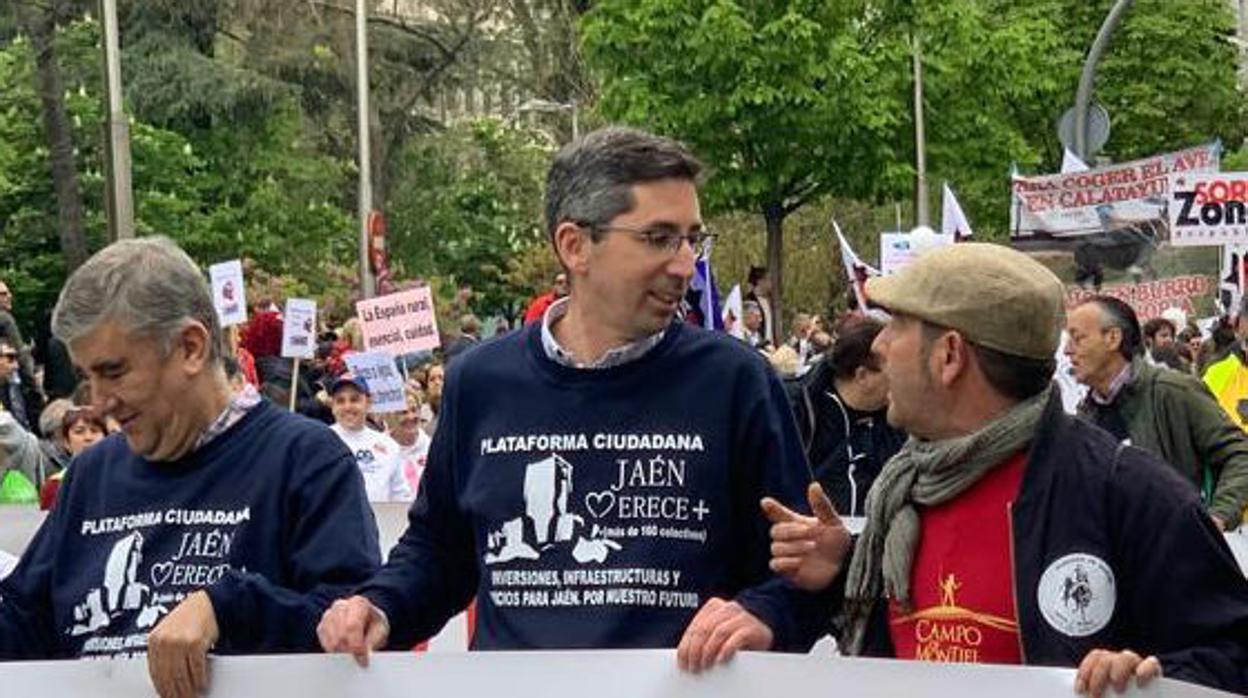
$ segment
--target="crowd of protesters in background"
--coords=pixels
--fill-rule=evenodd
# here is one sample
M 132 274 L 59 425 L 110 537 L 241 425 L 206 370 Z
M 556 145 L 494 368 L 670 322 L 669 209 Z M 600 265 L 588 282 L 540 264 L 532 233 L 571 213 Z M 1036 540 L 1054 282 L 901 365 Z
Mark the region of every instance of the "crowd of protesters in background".
M 549 435 L 580 419 L 587 435 L 632 409 L 673 422 L 698 417 L 708 438 L 759 431 L 744 453 L 720 454 L 724 481 L 701 481 L 710 501 L 729 502 L 719 488 L 747 469 L 760 487 L 733 494 L 731 526 L 754 533 L 749 568 L 733 579 L 742 602 L 715 600 L 641 633 L 646 646 L 676 646 L 683 666 L 699 671 L 743 648 L 801 650 L 820 632 L 832 633 L 852 652 L 899 656 L 919 650 L 896 630 L 918 618 L 896 603 L 876 604 L 885 586 L 942 608 L 958 587 L 912 586 L 909 569 L 935 570 L 951 555 L 969 571 L 978 549 L 937 550 L 918 538 L 919 524 L 941 531 L 940 505 L 981 501 L 962 492 L 982 479 L 994 484 L 989 509 L 1038 490 L 1027 468 L 1051 474 L 1065 454 L 1048 443 L 1081 443 L 1072 463 L 1088 479 L 1121 462 L 1137 480 L 1128 486 L 1096 480 L 1097 491 L 1134 501 L 1080 514 L 1091 528 L 1079 531 L 1055 512 L 1030 512 L 1035 520 L 1070 538 L 1118 535 L 1124 511 L 1147 508 L 1171 517 L 1198 511 L 1199 521 L 1183 520 L 1167 552 L 1189 554 L 1225 603 L 1215 624 L 1183 626 L 1184 640 L 1208 644 L 1241 662 L 1248 593 L 1239 577 L 1225 578 L 1224 542 L 1205 533 L 1239 528 L 1248 499 L 1248 302 L 1202 328 L 1175 309 L 1141 322 L 1130 304 L 1102 295 L 1063 311 L 1057 277 L 1020 253 L 974 242 L 921 258 L 908 273 L 872 280 L 865 289 L 879 307 L 842 312 L 798 312 L 787 325 L 776 313 L 768 269 L 752 265 L 745 279 L 739 338 L 714 337 L 686 326 L 710 324 L 686 297 L 695 259 L 710 241 L 697 209 L 695 164 L 688 173 L 621 183 L 658 198 L 593 219 L 570 214 L 549 223 L 564 270 L 532 299 L 516 299 L 517 316 L 480 320 L 470 286 L 460 285 L 447 312 L 454 320 L 439 349 L 394 358 L 405 384 L 403 411 L 377 415 L 369 382 L 348 370 L 349 356 L 366 348 L 358 318 L 324 320 L 310 361 L 282 357 L 283 298 L 261 298 L 250 306 L 246 324 L 223 330 L 202 305 L 206 289 L 188 256 L 163 238 L 108 247 L 68 283 L 55 317 L 76 355 L 145 356 L 125 387 L 151 414 L 118 408 L 119 358 L 80 364 L 92 380 L 80 380 L 60 339 L 34 350 L 19 329 L 10 288 L 0 280 L 0 503 L 36 503 L 49 510 L 68 497 L 74 512 L 54 512 L 55 530 L 39 539 L 14 586 L 38 628 L 71 617 L 88 623 L 69 640 L 10 636 L 7 656 L 42 656 L 31 643 L 89 654 L 78 636 L 108 628 L 108 618 L 62 594 L 51 610 L 38 606 L 39 587 L 66 565 L 53 548 L 83 544 L 70 518 L 116 488 L 149 486 L 153 473 L 136 464 L 209 458 L 222 473 L 235 473 L 244 464 L 209 443 L 240 423 L 290 441 L 280 466 L 315 480 L 322 495 L 339 486 L 352 501 L 335 501 L 355 530 L 341 570 L 318 558 L 311 575 L 292 575 L 271 555 L 253 561 L 268 581 L 239 575 L 234 587 L 213 590 L 217 611 L 188 585 L 183 603 L 152 636 L 149 659 L 158 688 L 190 680 L 211 645 L 238 652 L 323 648 L 356 653 L 425 637 L 476 593 L 476 552 L 488 562 L 540 555 L 522 540 L 528 530 L 473 531 L 438 527 L 469 522 L 457 487 L 475 484 L 446 473 L 493 454 L 488 438 L 471 458 L 457 451 L 467 403 L 482 424 L 541 417 Z M 1079 687 L 1098 693 L 1110 668 L 1124 666 L 1144 680 L 1162 671 L 1213 685 L 1248 688 L 1241 667 L 1168 649 L 1162 639 L 1112 626 L 1117 635 L 1161 657 L 1091 651 L 1087 643 L 1066 644 L 1015 606 L 1010 624 L 1022 644 L 1004 643 L 1001 662 L 1026 662 L 1018 647 L 1047 663 L 1082 664 Z M 128 256 L 161 258 L 197 305 L 165 345 L 153 344 L 135 319 L 119 325 L 106 307 L 80 317 Z M 364 501 L 417 501 L 400 555 L 365 587 L 356 586 L 377 569 Z M 429 617 L 400 595 L 440 589 L 417 567 L 452 537 L 463 589 L 446 590 Z M 561 646 L 568 638 L 546 628 L 517 628 L 496 608 L 483 637 L 500 647 Z M 811 629 L 799 609 L 822 599 L 848 569 L 843 624 Z M 601 561 L 621 548 L 595 526 L 572 553 Z M 143 605 L 108 608 L 146 631 L 167 608 L 148 597 Z M 1024 319 L 1003 311 L 977 288 L 992 281 L 1033 311 Z M 244 603 L 269 603 L 265 637 L 243 637 Z M 924 276 L 944 263 L 946 278 L 997 267 L 1013 287 L 994 277 L 944 286 Z M 705 394 L 689 394 L 695 364 L 704 374 L 728 365 L 750 380 L 698 383 Z M 983 547 L 1004 570 L 1013 530 L 999 526 Z M 323 616 L 317 641 L 313 625 L 332 597 L 350 587 L 373 592 Z M 796 588 L 772 587 L 760 501 L 774 524 L 771 567 Z M 266 480 L 236 503 L 259 502 L 293 485 L 287 479 Z M 737 644 L 703 638 L 725 619 L 746 624 Z M 407 624 L 365 638 L 353 614 Z M 866 520 L 865 542 L 851 552 L 841 516 Z M 689 222 L 684 231 L 660 227 L 675 199 Z M 569 541 L 578 515 L 534 535 Z M 551 497 L 568 484 L 555 455 L 550 458 Z M 112 552 L 137 566 L 141 537 Z M 197 638 L 191 649 L 168 643 L 175 625 Z M 1158 570 L 1128 556 L 1114 563 L 1150 576 Z M 769 477 L 790 496 L 782 502 L 762 497 Z M 655 375 L 628 372 L 630 365 L 673 362 Z M 709 402 L 732 415 L 715 421 L 693 406 Z M 160 280 L 139 276 L 139 293 L 160 295 Z M 333 460 L 333 471 L 308 474 L 305 461 Z M 1067 475 L 1053 476 L 1066 499 L 1079 488 Z M 589 621 L 577 631 L 597 639 L 609 625 Z M 636 227 L 627 217 L 652 211 L 659 223 Z M 957 287 L 957 304 L 932 304 L 931 298 Z M 596 139 L 653 139 L 621 129 Z M 268 530 L 272 551 L 280 548 L 289 531 Z M 993 602 L 1008 600 L 1009 585 L 995 580 Z M 133 470 L 109 472 L 98 467 L 106 457 Z M 282 628 L 281 608 L 296 614 L 300 624 Z M 720 361 L 719 368 L 696 364 L 697 351 Z M 646 402 L 662 390 L 672 391 L 672 404 Z M 632 389 L 616 389 L 620 374 L 638 378 Z M 186 394 L 158 394 L 172 383 L 185 384 Z M 710 569 L 711 562 L 694 555 L 689 570 Z M 604 392 L 570 396 L 598 380 Z M 1052 551 L 1031 547 L 1037 565 Z M 807 482 L 809 512 L 798 500 Z M 676 342 L 689 355 L 664 353 Z M 541 416 L 562 400 L 566 411 Z M 620 398 L 615 412 L 599 403 Z M 99 480 L 97 491 L 74 483 Z

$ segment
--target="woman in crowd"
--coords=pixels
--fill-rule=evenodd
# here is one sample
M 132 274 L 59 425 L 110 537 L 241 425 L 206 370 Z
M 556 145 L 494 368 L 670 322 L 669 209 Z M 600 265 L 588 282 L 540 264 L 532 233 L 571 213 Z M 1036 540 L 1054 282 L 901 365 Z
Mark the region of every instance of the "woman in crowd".
M 78 406 L 67 411 L 61 425 L 59 437 L 63 446 L 72 458 L 104 437 L 107 431 L 105 423 L 90 407 Z M 55 506 L 56 498 L 61 483 L 68 470 L 68 466 L 54 474 L 45 481 L 40 490 L 40 509 L 49 510 Z

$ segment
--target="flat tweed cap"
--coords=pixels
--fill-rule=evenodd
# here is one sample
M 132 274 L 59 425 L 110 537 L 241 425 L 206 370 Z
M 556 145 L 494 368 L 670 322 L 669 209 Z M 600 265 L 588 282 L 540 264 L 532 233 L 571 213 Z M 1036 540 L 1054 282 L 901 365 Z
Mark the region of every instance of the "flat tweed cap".
M 892 276 L 869 279 L 866 286 L 867 301 L 892 312 L 913 316 L 936 325 L 959 331 L 970 342 L 1011 355 L 1041 360 L 1054 358 L 1059 344 L 1061 327 L 1064 320 L 1063 289 L 1060 280 L 1048 269 L 1027 255 L 1008 247 L 984 243 L 957 243 L 931 251 Z

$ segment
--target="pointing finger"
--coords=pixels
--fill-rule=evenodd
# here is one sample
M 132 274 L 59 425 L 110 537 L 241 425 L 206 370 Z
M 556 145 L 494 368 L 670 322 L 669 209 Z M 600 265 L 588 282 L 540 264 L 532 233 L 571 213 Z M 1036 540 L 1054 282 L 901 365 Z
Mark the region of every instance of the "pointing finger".
M 786 507 L 773 498 L 766 497 L 761 500 L 760 505 L 766 518 L 773 524 L 777 524 L 792 521 L 800 520 L 801 516 L 792 510 Z
M 839 522 L 839 517 L 832 502 L 827 496 L 822 487 L 818 482 L 812 482 L 808 488 L 807 493 L 807 498 L 813 514 L 823 523 L 828 524 Z

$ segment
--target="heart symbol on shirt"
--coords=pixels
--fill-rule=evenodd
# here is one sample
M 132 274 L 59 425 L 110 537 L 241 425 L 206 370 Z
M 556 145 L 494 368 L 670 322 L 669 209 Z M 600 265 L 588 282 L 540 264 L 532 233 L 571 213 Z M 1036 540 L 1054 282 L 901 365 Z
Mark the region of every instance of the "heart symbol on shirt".
M 586 507 L 595 518 L 604 518 L 613 508 L 615 504 L 615 496 L 610 490 L 601 492 L 592 492 L 586 495 L 585 500 Z
M 150 575 L 154 586 L 159 587 L 163 586 L 169 579 L 173 570 L 173 562 L 165 562 L 156 564 L 151 567 Z

